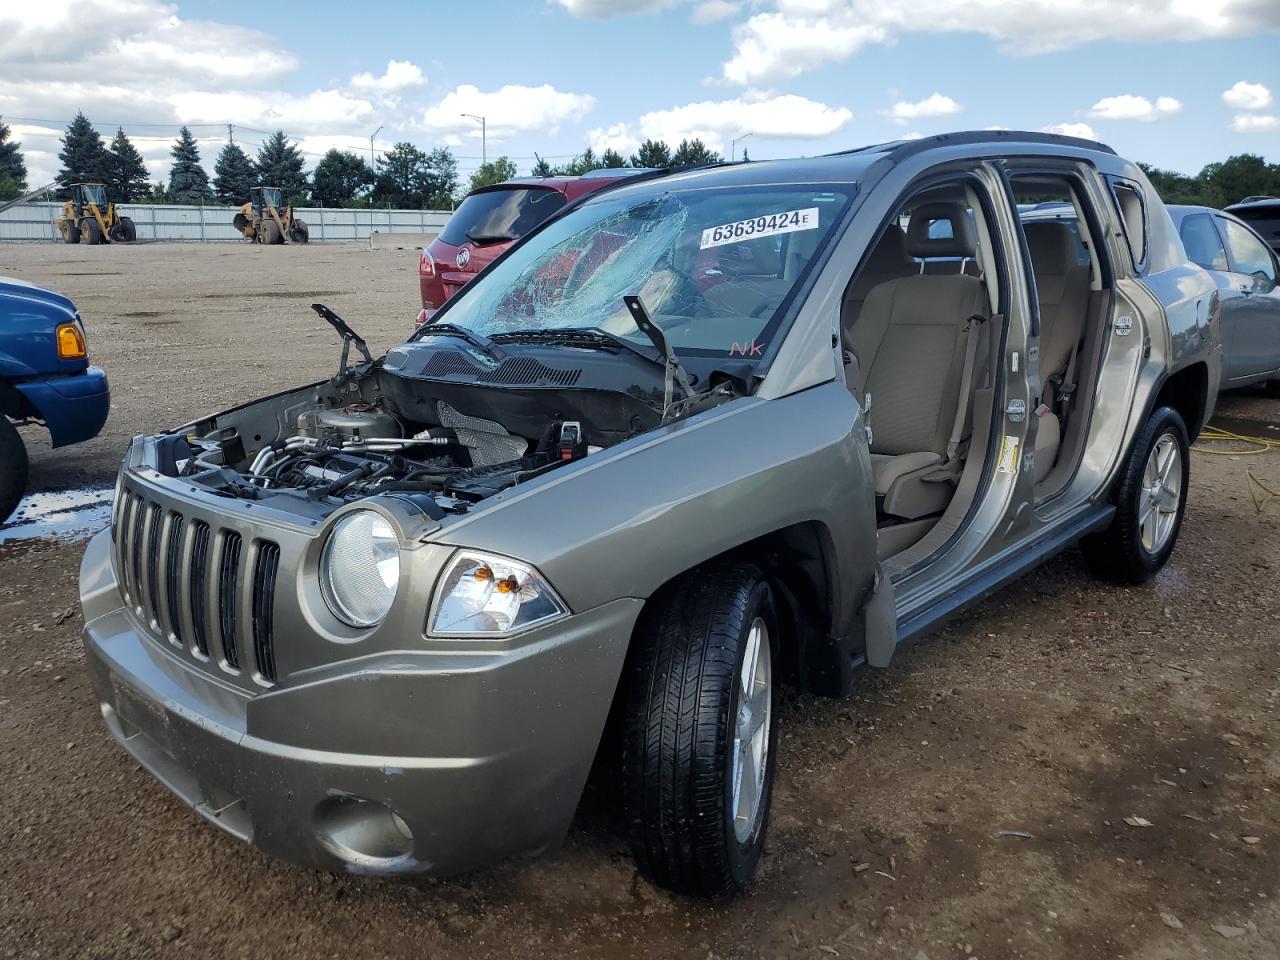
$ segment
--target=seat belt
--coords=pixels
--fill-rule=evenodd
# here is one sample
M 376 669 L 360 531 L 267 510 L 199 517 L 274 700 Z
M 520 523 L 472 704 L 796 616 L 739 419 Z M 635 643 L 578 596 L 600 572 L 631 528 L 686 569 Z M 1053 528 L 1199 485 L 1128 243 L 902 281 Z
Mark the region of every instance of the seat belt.
M 962 371 L 961 392 L 950 438 L 947 445 L 945 463 L 949 464 L 956 459 L 967 423 L 970 397 L 980 330 L 987 318 L 975 314 L 968 319 L 967 336 L 964 361 Z
M 1055 386 L 1055 404 L 1060 422 L 1065 422 L 1067 411 L 1076 388 L 1075 378 L 1077 363 L 1083 331 L 1080 339 L 1076 340 L 1072 347 L 1067 366 L 1061 379 Z

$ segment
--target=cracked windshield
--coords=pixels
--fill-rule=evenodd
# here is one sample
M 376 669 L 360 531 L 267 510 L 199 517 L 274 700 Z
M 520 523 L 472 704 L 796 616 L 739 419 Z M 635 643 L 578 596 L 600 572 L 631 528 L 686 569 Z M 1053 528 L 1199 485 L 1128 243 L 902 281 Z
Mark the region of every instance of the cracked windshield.
M 677 351 L 759 358 L 779 324 L 786 305 L 849 203 L 852 188 L 821 187 L 777 189 L 691 190 L 644 196 L 620 196 L 588 204 L 552 223 L 513 252 L 439 319 L 490 337 L 516 331 L 597 328 L 647 347 L 648 339 L 635 327 L 622 298 L 636 294 Z

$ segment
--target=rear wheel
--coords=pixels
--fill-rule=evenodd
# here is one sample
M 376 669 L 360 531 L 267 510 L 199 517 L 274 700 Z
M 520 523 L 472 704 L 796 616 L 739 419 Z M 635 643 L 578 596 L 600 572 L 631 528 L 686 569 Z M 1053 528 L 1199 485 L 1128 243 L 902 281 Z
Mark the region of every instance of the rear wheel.
M 257 231 L 257 235 L 261 243 L 272 245 L 282 243 L 283 239 L 281 235 L 278 227 L 274 221 L 264 221 Z
M 86 218 L 81 225 L 81 238 L 85 243 L 92 244 L 98 244 L 102 242 L 102 234 L 101 229 L 95 218 Z
M 108 232 L 109 239 L 113 242 L 120 243 L 126 241 L 126 231 L 122 222 L 118 222 L 111 227 Z
M 120 222 L 124 230 L 124 238 L 126 242 L 134 242 L 137 237 L 136 227 L 131 218 L 126 217 L 122 217 Z
M 15 427 L 4 416 L 0 414 L 0 526 L 6 522 L 22 498 L 28 478 L 28 459 L 22 440 Z
M 1136 439 L 1118 486 L 1115 500 L 1116 514 L 1109 529 L 1083 539 L 1081 546 L 1093 571 L 1105 579 L 1130 583 L 1145 582 L 1163 567 L 1175 547 L 1184 515 L 1189 483 L 1189 439 L 1183 418 L 1171 407 L 1161 407 L 1153 412 Z
M 746 563 L 721 563 L 697 569 L 651 602 L 656 604 L 639 629 L 627 667 L 623 743 L 624 810 L 631 849 L 641 872 L 658 884 L 679 892 L 715 898 L 734 896 L 752 883 L 764 845 L 775 770 L 776 725 L 773 721 L 778 622 L 771 589 L 758 568 Z
M 309 240 L 309 231 L 307 225 L 302 220 L 294 220 L 289 230 L 289 239 L 295 243 L 307 243 Z
M 76 244 L 80 242 L 81 236 L 80 230 L 77 224 L 73 221 L 66 221 L 60 229 L 65 243 L 70 244 Z

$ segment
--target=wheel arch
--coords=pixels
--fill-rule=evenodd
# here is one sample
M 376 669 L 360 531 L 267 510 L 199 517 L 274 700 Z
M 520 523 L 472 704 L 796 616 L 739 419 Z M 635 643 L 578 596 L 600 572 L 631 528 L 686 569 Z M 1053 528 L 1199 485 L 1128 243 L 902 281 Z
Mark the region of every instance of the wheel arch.
M 1209 371 L 1205 361 L 1197 361 L 1167 375 L 1156 390 L 1145 412 L 1144 421 L 1160 406 L 1169 406 L 1178 412 L 1185 423 L 1190 441 L 1194 443 L 1204 426 L 1209 408 Z

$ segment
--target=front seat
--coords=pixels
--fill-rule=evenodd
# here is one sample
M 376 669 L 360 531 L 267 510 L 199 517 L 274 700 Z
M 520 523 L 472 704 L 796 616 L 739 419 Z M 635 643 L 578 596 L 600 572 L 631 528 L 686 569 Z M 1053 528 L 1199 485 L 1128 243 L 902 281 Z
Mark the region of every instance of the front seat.
M 943 511 L 950 500 L 959 470 L 959 442 L 967 432 L 983 326 L 989 313 L 984 281 L 962 273 L 938 274 L 921 273 L 884 282 L 871 289 L 850 334 L 851 349 L 864 376 L 863 401 L 871 397 L 872 463 L 876 491 L 883 512 L 902 519 L 914 519 Z M 907 255 L 917 258 L 977 258 L 976 230 L 967 209 L 959 203 L 935 202 L 921 205 L 912 214 L 904 241 Z M 941 219 L 951 221 L 951 237 L 930 237 L 929 224 Z
M 1072 231 L 1063 223 L 1051 221 L 1024 223 L 1024 231 L 1033 267 L 1040 317 L 1040 372 L 1043 389 L 1043 401 L 1050 409 L 1040 417 L 1035 448 L 1035 482 L 1045 478 L 1055 463 L 1061 442 L 1062 426 L 1056 408 L 1063 382 L 1069 372 L 1074 380 L 1076 369 L 1069 370 L 1073 354 L 1083 336 L 1090 290 L 1090 268 L 1080 263 L 1077 254 L 1078 243 Z

